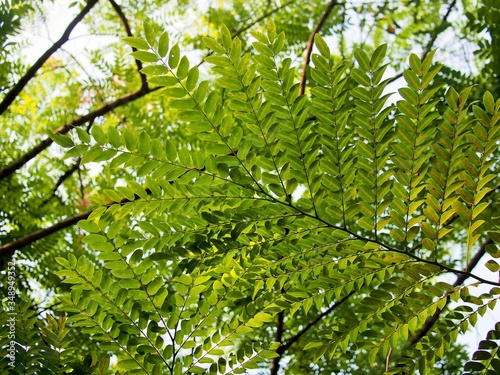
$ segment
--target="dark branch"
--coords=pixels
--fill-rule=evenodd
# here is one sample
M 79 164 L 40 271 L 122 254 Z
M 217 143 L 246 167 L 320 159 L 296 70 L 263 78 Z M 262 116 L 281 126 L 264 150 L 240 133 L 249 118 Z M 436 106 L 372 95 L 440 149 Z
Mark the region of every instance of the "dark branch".
M 321 30 L 333 9 L 338 4 L 338 0 L 332 0 L 324 11 L 323 15 L 319 21 L 311 34 L 307 43 L 305 53 L 300 84 L 299 95 L 303 95 L 305 91 L 306 84 L 307 78 L 307 68 L 309 65 L 314 44 L 314 38 L 317 33 Z
M 452 11 L 455 7 L 457 3 L 457 0 L 453 0 L 450 4 L 438 27 L 436 28 L 432 34 L 431 38 L 427 44 L 423 51 L 422 58 L 423 58 L 428 55 L 432 49 L 436 40 L 437 40 L 438 36 L 443 32 L 445 28 L 443 27 L 444 25 L 447 21 Z
M 298 0 L 291 0 L 272 10 L 263 14 L 263 15 L 257 18 L 253 21 L 245 26 L 236 31 L 232 36 L 233 38 L 240 35 L 244 32 L 251 28 L 263 20 L 267 18 L 273 14 L 288 6 L 297 1 Z
M 77 170 L 79 169 L 80 165 L 81 158 L 77 158 L 79 159 L 67 170 L 60 176 L 52 190 L 51 194 L 42 202 L 42 206 L 46 204 L 52 197 L 56 195 L 56 192 L 61 185 Z
M 89 121 L 92 121 L 96 118 L 104 115 L 110 112 L 116 108 L 140 98 L 151 92 L 158 90 L 159 88 L 150 89 L 144 87 L 134 93 L 128 94 L 95 110 L 77 118 L 74 120 L 60 127 L 53 132 L 56 134 L 65 134 L 74 128 L 82 125 Z M 4 179 L 19 169 L 32 159 L 50 146 L 53 142 L 51 138 L 46 138 L 19 158 L 0 170 L 0 180 Z
M 133 37 L 133 35 L 128 21 L 123 11 L 119 5 L 113 0 L 109 0 L 110 3 L 119 16 L 120 20 L 126 31 L 127 36 L 132 37 Z M 136 59 L 135 61 L 137 68 L 138 71 L 141 78 L 141 86 L 147 89 L 148 85 L 146 76 L 141 72 L 141 71 L 143 67 L 141 62 L 140 61 Z M 135 53 L 136 49 L 132 47 L 132 49 Z
M 50 227 L 39 230 L 0 247 L 0 257 L 11 255 L 17 250 L 22 248 L 32 243 L 58 231 L 65 229 L 68 227 L 78 223 L 78 221 L 86 219 L 91 214 L 93 210 L 90 210 L 85 212 L 63 220 Z M 135 198 L 132 200 L 124 198 L 119 202 L 119 204 L 123 204 L 134 201 L 141 198 L 135 194 Z M 148 188 L 144 188 L 147 195 L 151 195 L 151 190 Z M 117 203 L 112 203 L 109 205 L 118 204 Z
M 282 342 L 282 338 L 284 330 L 284 312 L 282 311 L 278 313 L 276 327 L 275 342 Z M 281 355 L 282 354 L 278 353 L 280 355 L 273 359 L 270 370 L 270 375 L 277 375 L 280 367 L 280 363 Z
M 30 80 L 35 76 L 37 72 L 50 57 L 55 52 L 65 43 L 67 42 L 71 33 L 76 26 L 89 12 L 98 1 L 99 0 L 88 0 L 87 4 L 68 26 L 59 40 L 54 43 L 31 67 L 25 74 L 12 88 L 6 95 L 0 104 L 0 115 L 5 111 L 21 92 Z
M 340 300 L 336 302 L 326 310 L 318 315 L 317 317 L 310 322 L 300 331 L 295 335 L 288 340 L 284 345 L 277 349 L 278 354 L 282 355 L 285 352 L 297 341 L 309 330 L 315 325 L 322 319 L 329 314 L 348 299 L 348 298 L 354 294 L 354 290 Z
M 79 221 L 85 219 L 91 214 L 92 210 L 67 218 L 57 223 L 50 227 L 39 230 L 0 247 L 0 257 L 4 257 L 13 255 L 15 251 L 32 243 L 47 236 L 59 231 L 67 228 L 75 224 Z
M 443 311 L 445 310 L 446 306 L 442 309 L 438 309 L 433 315 L 429 317 L 417 333 L 410 337 L 407 344 L 407 348 L 408 348 L 415 344 L 427 335 L 427 334 L 438 320 Z M 465 271 L 468 273 L 460 274 L 452 286 L 457 287 L 461 285 L 469 278 L 469 274 L 475 267 L 479 262 L 481 258 L 485 255 L 487 246 L 494 242 L 488 238 L 483 244 L 475 255 L 471 260 L 468 266 Z M 446 298 L 446 305 L 448 305 L 450 301 L 449 294 Z
M 276 8 L 270 11 L 265 13 L 248 24 L 239 29 L 233 33 L 232 34 L 232 38 L 234 38 L 240 35 L 271 15 L 288 6 L 297 1 L 298 0 L 291 0 Z M 213 55 L 213 51 L 209 51 L 204 57 L 197 65 L 198 67 L 202 65 L 205 61 L 205 58 Z
M 277 375 L 279 370 L 279 363 L 281 358 L 286 351 L 305 334 L 315 325 L 322 319 L 331 313 L 351 296 L 354 294 L 354 290 L 340 300 L 336 302 L 327 309 L 321 313 L 304 327 L 296 334 L 293 336 L 284 344 L 277 349 L 276 352 L 278 356 L 274 358 L 272 363 L 270 375 Z M 280 319 L 283 319 L 283 315 L 278 315 L 277 328 L 275 342 L 282 342 L 283 328 L 283 320 L 280 325 Z
M 434 31 L 431 36 L 431 38 L 427 44 L 424 48 L 420 59 L 424 59 L 431 51 L 437 38 L 444 30 L 443 26 L 447 21 L 454 7 L 456 6 L 457 0 L 453 0 L 450 4 L 438 27 Z M 391 78 L 389 82 L 393 82 L 397 80 L 403 76 L 402 72 Z

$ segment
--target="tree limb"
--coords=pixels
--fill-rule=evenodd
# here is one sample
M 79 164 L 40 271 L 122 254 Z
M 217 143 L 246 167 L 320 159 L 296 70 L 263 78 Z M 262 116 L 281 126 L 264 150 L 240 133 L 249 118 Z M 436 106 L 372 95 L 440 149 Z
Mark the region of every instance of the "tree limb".
M 282 311 L 278 313 L 276 327 L 275 342 L 282 342 L 282 338 L 284 330 L 284 312 Z M 278 356 L 274 358 L 273 359 L 270 370 L 270 375 L 277 375 L 280 367 L 280 363 L 281 355 L 279 352 L 279 356 Z
M 422 58 L 423 58 L 428 55 L 428 54 L 431 50 L 438 36 L 444 31 L 443 27 L 444 25 L 447 21 L 451 13 L 451 12 L 456 5 L 457 4 L 457 0 L 453 0 L 450 4 L 438 27 L 436 28 L 432 34 L 431 38 L 424 49 L 422 56 Z
M 0 249 L 0 258 L 9 256 L 13 255 L 15 251 L 45 237 L 75 224 L 79 221 L 87 218 L 91 214 L 92 210 L 69 217 L 47 228 L 42 229 L 32 233 L 24 237 L 18 239 L 14 241 L 1 246 Z
M 80 126 L 89 121 L 91 121 L 110 112 L 116 108 L 140 98 L 160 88 L 160 87 L 151 89 L 142 87 L 140 90 L 123 96 L 112 102 L 108 103 L 97 109 L 84 115 L 79 117 L 72 121 L 58 128 L 53 132 L 56 134 L 65 134 L 75 127 Z M 32 159 L 50 146 L 53 142 L 51 138 L 47 137 L 23 155 L 11 163 L 0 170 L 0 180 L 4 179 L 19 169 Z
M 270 375 L 277 375 L 279 368 L 279 362 L 283 354 L 296 342 L 324 317 L 328 315 L 344 302 L 351 296 L 355 293 L 352 291 L 340 300 L 336 302 L 323 312 L 311 321 L 297 333 L 293 336 L 284 344 L 277 349 L 276 352 L 278 356 L 274 358 L 272 363 Z M 275 342 L 281 342 L 282 338 L 283 331 L 283 327 L 281 325 L 281 333 L 279 329 L 280 316 L 278 313 L 278 319 L 276 337 Z M 278 333 L 280 333 L 279 340 L 278 339 Z
M 39 230 L 23 237 L 1 246 L 0 247 L 0 258 L 11 255 L 17 250 L 45 237 L 56 232 L 78 223 L 78 221 L 86 219 L 91 214 L 93 210 L 90 210 L 63 220 L 55 224 L 50 227 Z M 108 205 L 119 204 L 123 204 L 134 201 L 140 198 L 137 194 L 133 200 L 124 197 L 120 202 L 112 203 Z M 151 195 L 151 190 L 148 188 L 144 188 L 147 195 Z M 174 183 L 171 180 L 170 183 Z
M 315 35 L 319 32 L 324 25 L 330 14 L 336 5 L 338 5 L 338 0 L 331 0 L 317 24 L 310 36 L 308 41 L 306 47 L 303 65 L 300 84 L 299 92 L 299 96 L 304 94 L 306 85 L 307 77 L 307 68 L 309 65 L 314 44 L 314 39 Z
M 150 89 L 148 86 L 146 76 L 140 72 L 142 65 L 141 61 L 135 60 L 137 68 L 141 78 L 141 89 L 133 93 L 124 96 L 95 110 L 68 123 L 55 130 L 54 133 L 59 134 L 65 134 L 72 129 L 107 113 L 118 107 L 135 100 L 159 88 Z M 53 143 L 52 139 L 46 138 L 22 156 L 5 167 L 0 170 L 0 180 L 4 179 L 26 164 L 30 160 L 35 157 Z M 113 0 L 109 0 L 119 17 L 126 30 L 127 36 L 133 36 L 127 19 L 120 6 Z M 91 2 L 95 3 L 99 0 L 89 0 L 89 5 Z M 69 38 L 70 29 L 65 41 Z M 64 36 L 68 30 L 66 30 Z
M 456 5 L 458 0 L 453 0 L 450 4 L 438 27 L 433 31 L 431 38 L 427 44 L 424 48 L 421 57 L 423 59 L 430 53 L 433 46 L 439 35 L 443 30 L 437 31 L 443 26 L 445 22 L 447 22 L 449 16 L 450 16 L 451 12 Z M 389 84 L 397 80 L 403 76 L 403 73 L 401 72 L 389 80 Z
M 132 37 L 133 37 L 133 35 L 128 21 L 123 11 L 119 5 L 113 0 L 109 0 L 110 3 L 118 15 L 122 24 L 124 27 L 126 31 L 127 36 Z M 147 88 L 148 86 L 147 79 L 146 77 L 141 71 L 143 67 L 141 62 L 135 58 L 135 62 L 141 79 L 141 87 L 143 87 Z M 133 47 L 132 48 L 133 53 L 134 52 L 138 50 L 137 49 Z
M 69 178 L 75 171 L 79 169 L 80 165 L 81 158 L 78 158 L 76 162 L 67 170 L 59 177 L 55 185 L 52 190 L 52 193 L 47 197 L 44 200 L 41 204 L 42 206 L 46 204 L 52 197 L 56 195 L 56 192 L 63 182 Z
M 450 301 L 449 292 L 446 298 L 446 305 L 442 309 L 438 309 L 433 315 L 429 317 L 419 330 L 419 331 L 409 338 L 407 344 L 407 348 L 408 348 L 415 344 L 427 335 L 427 334 L 438 320 L 440 316 Z M 485 247 L 493 243 L 493 241 L 489 237 L 483 244 L 475 255 L 471 260 L 465 272 L 470 273 L 474 269 L 486 252 Z M 461 285 L 468 279 L 470 275 L 464 273 L 459 275 L 458 276 L 453 286 L 457 287 Z
M 0 115 L 5 112 L 10 105 L 22 91 L 29 81 L 35 76 L 37 72 L 50 57 L 57 50 L 66 42 L 67 42 L 71 33 L 78 23 L 89 13 L 93 6 L 97 4 L 98 0 L 88 0 L 87 4 L 81 11 L 70 23 L 59 40 L 58 40 L 37 60 L 25 74 L 12 88 L 6 95 L 0 104 Z
M 233 38 L 237 36 L 238 36 L 252 27 L 261 21 L 265 19 L 271 15 L 288 6 L 297 1 L 298 0 L 291 0 L 270 11 L 265 13 L 261 16 L 257 18 L 253 21 L 245 26 L 236 31 L 232 36 Z
M 287 341 L 284 345 L 277 349 L 278 354 L 282 355 L 285 352 L 297 341 L 310 329 L 326 316 L 330 314 L 334 310 L 343 303 L 351 296 L 355 293 L 352 291 L 340 300 L 336 302 L 326 310 L 318 315 L 317 317 L 310 322 L 296 334 Z

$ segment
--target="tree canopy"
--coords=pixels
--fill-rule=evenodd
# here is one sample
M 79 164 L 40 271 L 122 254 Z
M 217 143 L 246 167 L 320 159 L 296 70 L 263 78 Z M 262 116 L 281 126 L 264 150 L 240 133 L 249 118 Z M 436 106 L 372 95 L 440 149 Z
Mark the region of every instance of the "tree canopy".
M 499 145 L 500 138 L 499 31 L 500 7 L 494 0 L 336 0 L 174 1 L 82 0 L 73 2 L 9 0 L 0 6 L 0 255 L 2 292 L 0 372 L 16 374 L 464 374 L 500 374 L 500 322 L 490 322 L 500 292 Z M 47 26 L 56 7 L 65 8 L 67 28 L 30 64 L 26 55 L 33 52 L 33 35 Z M 462 339 L 474 326 L 492 324 L 480 341 L 465 347 Z

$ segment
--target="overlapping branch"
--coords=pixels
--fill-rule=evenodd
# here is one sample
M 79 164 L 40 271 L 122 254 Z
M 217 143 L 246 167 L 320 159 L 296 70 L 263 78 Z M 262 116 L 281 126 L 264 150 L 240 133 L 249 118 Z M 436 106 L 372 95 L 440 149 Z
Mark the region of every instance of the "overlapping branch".
M 331 0 L 324 12 L 322 16 L 316 25 L 308 40 L 306 47 L 303 65 L 301 76 L 299 92 L 299 96 L 304 94 L 306 85 L 307 77 L 307 68 L 310 62 L 313 48 L 314 44 L 314 38 L 317 33 L 321 30 L 332 11 L 338 4 L 338 0 Z
M 452 11 L 455 7 L 457 3 L 457 0 L 453 0 L 448 7 L 447 11 L 441 20 L 439 26 L 435 28 L 434 32 L 431 34 L 431 38 L 427 44 L 424 48 L 421 57 L 423 59 L 431 52 L 438 37 L 445 29 L 444 26 L 448 19 Z M 397 80 L 403 76 L 402 72 L 392 77 L 389 82 L 393 82 Z
M 432 328 L 439 319 L 446 306 L 437 310 L 433 315 L 429 317 L 419 330 L 419 331 L 409 338 L 406 346 L 408 348 L 415 344 L 427 335 L 427 334 Z M 470 276 L 470 274 L 479 262 L 481 258 L 485 255 L 486 251 L 486 247 L 494 242 L 489 238 L 483 243 L 483 244 L 475 255 L 471 260 L 467 268 L 465 273 L 459 275 L 453 285 L 455 287 L 461 286 Z M 449 296 L 447 296 L 446 301 L 446 305 L 451 301 Z
M 74 225 L 80 221 L 88 218 L 92 211 L 90 210 L 85 212 L 69 217 L 49 227 L 41 229 L 28 235 L 11 242 L 0 247 L 0 258 L 9 256 L 13 255 L 16 250 L 26 246 L 45 237 Z
M 151 89 L 143 87 L 135 92 L 123 96 L 97 109 L 77 118 L 74 120 L 61 126 L 54 131 L 55 134 L 66 134 L 72 129 L 93 120 L 110 112 L 116 108 L 136 100 L 158 89 L 157 88 Z M 50 146 L 54 142 L 51 138 L 47 137 L 23 155 L 0 170 L 0 180 L 4 179 L 22 167 L 28 162 Z
M 330 314 L 338 307 L 345 302 L 348 298 L 354 294 L 354 291 L 351 292 L 338 301 L 336 302 L 327 309 L 318 315 L 298 332 L 289 339 L 281 346 L 275 352 L 279 355 L 274 358 L 271 367 L 270 375 L 277 375 L 279 370 L 279 363 L 281 358 L 286 351 L 305 334 L 315 325 L 322 319 Z M 283 335 L 283 325 L 282 320 L 280 326 L 280 318 L 283 319 L 283 314 L 282 312 L 278 315 L 278 319 L 276 337 L 275 341 L 280 342 Z
M 0 115 L 7 110 L 10 105 L 22 91 L 28 83 L 36 74 L 43 65 L 63 44 L 67 42 L 72 31 L 82 20 L 98 2 L 98 0 L 88 0 L 87 4 L 81 11 L 70 23 L 59 40 L 58 40 L 35 62 L 25 74 L 12 88 L 6 95 L 0 104 Z
M 76 162 L 67 170 L 59 177 L 55 185 L 52 190 L 51 194 L 45 198 L 43 202 L 42 201 L 42 206 L 46 204 L 52 197 L 56 196 L 56 192 L 61 185 L 76 171 L 78 170 L 80 166 L 81 158 L 78 158 Z
M 94 210 L 88 210 L 88 211 L 75 215 L 58 222 L 50 227 L 44 228 L 25 236 L 6 244 L 0 246 L 0 257 L 12 255 L 16 251 L 37 241 L 45 237 L 76 224 L 81 220 L 85 220 Z M 136 195 L 134 200 L 123 198 L 118 204 L 124 204 L 140 198 Z M 145 191 L 147 195 L 151 195 L 151 190 L 147 187 Z
M 119 5 L 113 0 L 109 0 L 110 3 L 118 15 L 119 18 L 126 31 L 127 36 L 129 37 L 133 37 L 133 35 L 128 21 L 123 11 Z M 147 78 L 146 77 L 141 71 L 143 67 L 141 62 L 139 60 L 135 59 L 135 63 L 141 79 L 141 86 L 147 88 L 148 88 Z M 132 47 L 133 52 L 135 52 L 137 48 Z

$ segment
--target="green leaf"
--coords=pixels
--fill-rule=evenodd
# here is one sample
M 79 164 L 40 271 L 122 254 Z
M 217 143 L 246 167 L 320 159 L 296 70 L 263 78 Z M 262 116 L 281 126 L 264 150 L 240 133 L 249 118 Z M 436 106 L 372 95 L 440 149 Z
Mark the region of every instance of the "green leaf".
M 136 51 L 131 54 L 135 59 L 136 59 L 140 61 L 147 62 L 152 62 L 156 63 L 158 60 L 158 58 L 154 53 L 145 51 Z
M 403 75 L 410 88 L 416 91 L 419 91 L 421 87 L 420 88 L 421 84 L 419 79 L 417 76 L 413 71 L 409 70 L 404 70 Z
M 169 48 L 169 36 L 167 32 L 166 31 L 162 33 L 159 39 L 158 46 L 158 53 L 161 58 L 165 57 L 167 55 Z
M 176 85 L 178 83 L 178 79 L 176 77 L 168 75 L 165 75 L 161 76 L 155 76 L 148 79 L 149 83 L 167 87 Z
M 331 54 L 330 50 L 327 44 L 324 40 L 320 35 L 316 33 L 314 37 L 315 44 L 319 51 L 320 51 L 321 55 L 327 58 L 330 58 Z
M 77 225 L 82 229 L 90 233 L 99 233 L 100 231 L 100 229 L 98 225 L 93 221 L 85 220 L 80 220 Z
M 67 135 L 55 133 L 49 133 L 49 137 L 56 143 L 62 147 L 67 148 L 69 148 L 75 146 L 73 140 Z
M 182 57 L 180 60 L 180 62 L 177 68 L 176 74 L 178 79 L 181 80 L 182 80 L 187 76 L 189 69 L 189 61 L 187 57 L 186 56 L 182 56 Z
M 374 52 L 371 58 L 370 63 L 371 70 L 374 71 L 379 67 L 384 58 L 386 54 L 387 49 L 387 45 L 383 44 L 378 47 L 377 48 Z
M 133 37 L 125 37 L 121 39 L 123 41 L 132 47 L 137 49 L 140 50 L 147 50 L 149 49 L 149 45 L 146 41 L 141 38 Z
M 168 74 L 169 72 L 168 68 L 163 65 L 149 65 L 141 69 L 141 72 L 147 75 L 161 75 Z
M 370 59 L 368 56 L 362 49 L 356 48 L 354 51 L 354 56 L 359 65 L 361 70 L 365 72 L 369 72 L 371 70 L 370 65 Z
M 495 260 L 489 259 L 485 264 L 486 267 L 492 272 L 498 272 L 500 269 L 500 264 L 498 264 Z
M 180 48 L 178 44 L 177 44 L 173 46 L 169 53 L 168 58 L 168 64 L 171 70 L 175 69 L 178 66 L 180 58 Z
M 150 45 L 154 47 L 156 45 L 156 41 L 154 29 L 151 23 L 150 23 L 146 21 L 144 22 L 143 23 L 144 30 L 146 38 L 146 39 L 149 44 Z
M 177 156 L 177 150 L 173 143 L 170 141 L 168 139 L 165 143 L 165 150 L 167 158 L 172 162 L 173 162 L 176 160 Z
M 106 144 L 107 142 L 106 136 L 103 131 L 99 126 L 95 125 L 94 125 L 91 130 L 92 137 L 93 137 L 97 144 L 102 145 Z
M 113 147 L 118 148 L 122 145 L 120 133 L 117 131 L 115 127 L 111 126 L 108 129 L 107 133 L 107 137 L 109 141 L 109 142 Z
M 216 80 L 217 84 L 224 88 L 237 91 L 241 90 L 244 86 L 238 80 L 231 78 L 225 77 L 221 77 Z
M 195 88 L 199 78 L 199 72 L 198 67 L 194 66 L 196 67 L 191 68 L 187 76 L 186 84 L 186 88 L 188 91 L 192 91 Z
M 368 76 L 362 70 L 358 68 L 354 68 L 351 72 L 351 76 L 355 81 L 361 85 L 366 86 L 370 86 L 371 82 Z
M 204 44 L 211 50 L 217 53 L 224 53 L 225 51 L 223 46 L 214 39 L 209 37 L 203 37 L 202 39 Z
M 421 77 L 423 74 L 422 64 L 419 57 L 415 54 L 413 52 L 410 56 L 409 61 L 411 69 L 419 76 Z
M 228 28 L 224 25 L 222 25 L 221 30 L 221 34 L 222 44 L 225 48 L 226 50 L 230 50 L 232 46 L 232 39 L 231 34 Z

